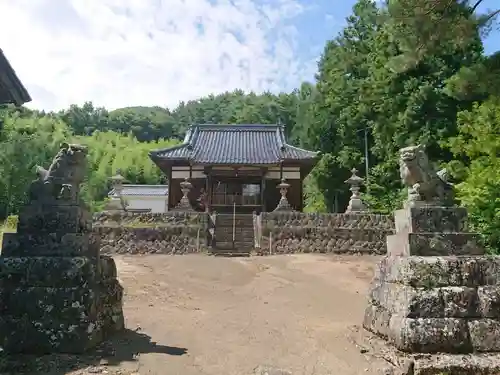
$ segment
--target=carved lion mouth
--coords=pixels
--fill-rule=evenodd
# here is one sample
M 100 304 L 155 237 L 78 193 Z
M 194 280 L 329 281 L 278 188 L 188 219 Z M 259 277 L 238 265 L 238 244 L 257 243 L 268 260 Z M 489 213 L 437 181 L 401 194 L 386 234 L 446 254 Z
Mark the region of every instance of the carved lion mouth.
M 402 160 L 407 162 L 410 161 L 414 160 L 415 159 L 415 155 L 411 154 L 402 154 L 401 157 Z

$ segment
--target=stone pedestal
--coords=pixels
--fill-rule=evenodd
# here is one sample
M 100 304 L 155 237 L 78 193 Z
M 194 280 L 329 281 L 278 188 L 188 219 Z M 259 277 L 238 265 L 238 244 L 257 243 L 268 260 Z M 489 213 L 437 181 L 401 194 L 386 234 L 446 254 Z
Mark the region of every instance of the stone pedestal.
M 116 267 L 112 258 L 99 255 L 99 244 L 90 238 L 91 218 L 87 210 L 79 205 L 69 205 L 61 203 L 48 205 L 33 203 L 25 207 L 19 215 L 18 233 L 4 233 L 0 265 L 0 346 L 7 352 L 43 353 L 58 352 L 76 353 L 85 351 L 99 343 L 109 334 L 124 328 L 122 305 L 123 289 L 117 280 Z
M 363 325 L 366 329 L 387 340 L 399 350 L 412 353 L 463 353 L 500 351 L 500 257 L 484 255 L 484 250 L 477 244 L 475 234 L 465 233 L 467 212 L 464 208 L 450 208 L 425 206 L 404 209 L 395 212 L 396 234 L 387 238 L 388 254 L 379 262 L 369 293 L 369 302 L 365 314 Z

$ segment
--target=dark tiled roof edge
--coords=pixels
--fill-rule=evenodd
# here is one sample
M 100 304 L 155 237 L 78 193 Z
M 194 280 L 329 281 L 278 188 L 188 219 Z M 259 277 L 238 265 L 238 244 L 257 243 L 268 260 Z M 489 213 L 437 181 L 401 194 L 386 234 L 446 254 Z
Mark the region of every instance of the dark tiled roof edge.
M 0 86 L 2 86 L 8 91 L 7 98 L 8 102 L 17 105 L 22 105 L 25 103 L 32 101 L 32 99 L 24 86 L 20 80 L 1 49 L 0 50 Z M 0 103 L 1 104 L 8 104 L 6 103 Z
M 313 162 L 320 156 L 319 152 L 308 151 L 288 144 L 285 139 L 283 126 L 275 124 L 198 124 L 190 127 L 186 133 L 186 136 L 182 144 L 162 149 L 153 150 L 149 153 L 152 160 L 157 161 L 165 158 L 165 154 L 171 154 L 166 157 L 170 160 L 188 160 L 197 161 L 199 152 L 193 153 L 195 147 L 201 131 L 211 130 L 222 131 L 227 130 L 228 132 L 251 131 L 275 132 L 276 140 L 280 155 L 276 155 L 270 159 L 254 160 L 248 164 L 277 164 L 281 161 L 286 160 L 310 160 Z M 213 162 L 213 164 L 242 164 L 237 161 L 223 161 L 221 158 L 221 162 Z M 209 163 L 209 160 L 204 160 L 200 159 L 201 163 Z

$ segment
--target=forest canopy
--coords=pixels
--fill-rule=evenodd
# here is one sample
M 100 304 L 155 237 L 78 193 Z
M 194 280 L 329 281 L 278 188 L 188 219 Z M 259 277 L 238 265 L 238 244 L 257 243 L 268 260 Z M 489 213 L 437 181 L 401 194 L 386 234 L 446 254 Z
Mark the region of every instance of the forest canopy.
M 345 182 L 352 167 L 365 171 L 365 131 L 368 142 L 368 188 L 364 195 L 373 212 L 388 213 L 400 206 L 403 195 L 397 164 L 398 148 L 417 143 L 425 143 L 430 157 L 439 167 L 450 168 L 462 204 L 469 208 L 473 228 L 483 234 L 486 245 L 496 251 L 500 250 L 500 160 L 500 95 L 498 88 L 500 54 L 485 55 L 481 37 L 494 26 L 495 11 L 481 15 L 470 1 L 391 0 L 390 6 L 378 6 L 372 0 L 358 0 L 342 31 L 327 42 L 318 64 L 315 82 L 305 82 L 290 93 L 247 93 L 237 90 L 181 103 L 174 109 L 158 107 L 128 107 L 110 111 L 92 104 L 74 105 L 56 113 L 9 107 L 1 107 L 0 154 L 0 217 L 15 214 L 26 197 L 26 187 L 33 178 L 35 164 L 47 166 L 63 139 L 89 145 L 89 172 L 83 187 L 84 199 L 95 209 L 99 209 L 109 190 L 109 178 L 118 168 L 130 183 L 149 184 L 164 182 L 161 172 L 147 157 L 148 150 L 180 143 L 187 127 L 195 123 L 284 123 L 289 143 L 323 153 L 323 158 L 307 179 L 305 189 L 306 209 L 312 211 L 343 211 L 350 196 Z

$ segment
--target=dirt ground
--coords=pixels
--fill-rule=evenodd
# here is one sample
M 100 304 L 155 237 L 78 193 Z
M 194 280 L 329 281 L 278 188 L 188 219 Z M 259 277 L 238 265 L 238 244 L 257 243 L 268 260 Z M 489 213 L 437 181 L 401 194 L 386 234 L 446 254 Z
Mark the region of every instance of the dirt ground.
M 24 363 L 36 361 L 41 365 L 35 373 L 61 375 L 65 374 L 204 375 L 252 375 L 256 366 L 265 365 L 282 368 L 296 375 L 338 375 L 371 374 L 378 365 L 350 341 L 352 330 L 362 322 L 367 291 L 376 257 L 312 255 L 302 255 L 238 258 L 211 257 L 204 255 L 172 256 L 115 256 L 120 279 L 125 289 L 124 310 L 128 331 L 92 356 L 77 358 L 66 356 L 25 359 Z M 28 372 L 20 368 L 12 369 L 16 373 Z

